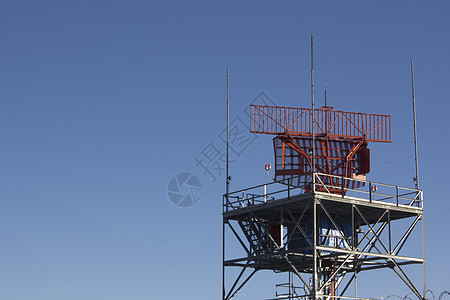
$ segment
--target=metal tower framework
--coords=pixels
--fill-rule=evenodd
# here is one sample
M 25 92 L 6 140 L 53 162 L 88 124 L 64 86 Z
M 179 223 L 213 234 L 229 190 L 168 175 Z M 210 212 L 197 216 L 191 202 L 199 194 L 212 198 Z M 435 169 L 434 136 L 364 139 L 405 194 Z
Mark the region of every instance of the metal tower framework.
M 267 185 L 262 185 L 225 194 L 223 200 L 223 300 L 228 300 L 234 297 L 259 270 L 269 270 L 279 273 L 291 273 L 301 282 L 302 287 L 296 287 L 292 281 L 276 288 L 287 288 L 288 292 L 276 292 L 276 299 L 318 299 L 355 298 L 349 296 L 349 288 L 353 283 L 356 291 L 356 275 L 363 271 L 388 268 L 393 270 L 419 299 L 424 298 L 406 273 L 405 266 L 413 264 L 424 264 L 424 253 L 410 255 L 410 250 L 422 249 L 424 240 L 422 227 L 422 247 L 405 247 L 412 234 L 417 234 L 418 223 L 423 222 L 422 190 L 366 181 L 365 174 L 370 172 L 368 142 L 391 142 L 390 115 L 383 115 L 337 111 L 328 106 L 316 109 L 252 105 L 250 112 L 250 132 L 275 135 L 274 141 L 275 163 L 275 181 Z M 242 250 L 242 255 L 231 258 L 226 257 L 226 246 L 230 237 L 238 243 Z M 226 272 L 237 268 L 238 273 Z
M 326 178 L 335 176 L 322 173 L 314 173 L 315 183 L 312 191 L 308 192 L 311 183 L 298 187 L 274 182 L 270 184 L 270 194 L 263 195 L 263 185 L 223 195 L 223 220 L 224 232 L 228 232 L 229 236 L 224 237 L 224 254 L 230 239 L 237 242 L 243 250 L 242 256 L 223 259 L 224 274 L 234 274 L 234 279 L 227 283 L 224 275 L 223 288 L 223 300 L 232 299 L 259 270 L 270 270 L 280 274 L 290 272 L 302 282 L 302 286 L 294 286 L 291 282 L 277 286 L 276 299 L 315 299 L 356 298 L 349 295 L 349 288 L 356 280 L 357 274 L 363 271 L 387 268 L 392 269 L 419 299 L 424 299 L 404 270 L 404 266 L 412 264 L 424 264 L 424 258 L 401 253 L 410 237 L 419 223 L 423 222 L 422 191 L 408 188 L 364 181 L 364 189 L 349 189 L 342 186 L 342 194 L 322 192 L 336 187 L 324 184 Z M 226 270 L 236 269 L 241 270 L 237 273 L 230 273 Z M 391 234 L 400 230 L 404 233 L 400 236 Z M 284 286 L 289 292 L 280 292 Z M 359 180 L 346 177 L 348 181 Z

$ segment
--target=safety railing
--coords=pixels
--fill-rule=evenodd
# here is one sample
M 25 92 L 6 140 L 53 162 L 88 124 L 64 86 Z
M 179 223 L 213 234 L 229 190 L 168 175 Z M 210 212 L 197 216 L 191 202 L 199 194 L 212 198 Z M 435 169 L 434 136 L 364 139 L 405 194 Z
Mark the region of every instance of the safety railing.
M 306 293 L 305 287 L 295 286 L 291 283 L 284 283 L 282 284 L 277 284 L 276 287 L 276 297 L 275 299 L 279 300 L 277 299 L 301 300 L 305 300 L 311 298 L 309 294 L 308 296 Z
M 288 184 L 298 177 L 293 177 L 288 181 L 276 181 L 266 184 L 264 184 L 236 191 L 228 194 L 229 195 L 223 194 L 223 200 L 224 212 L 226 212 L 244 208 L 256 205 L 261 205 L 275 201 L 278 199 L 288 198 L 294 195 L 298 195 L 306 192 L 311 185 L 310 183 L 301 183 L 300 186 Z
M 388 202 L 396 205 L 411 206 L 423 208 L 422 191 L 417 189 L 388 184 L 343 177 L 321 173 L 314 173 L 315 177 L 315 191 L 328 193 L 339 194 L 345 196 L 365 199 L 371 201 Z M 361 186 L 358 188 L 349 188 L 349 186 Z M 357 182 L 362 183 L 358 185 L 354 183 Z
M 284 199 L 309 192 L 313 192 L 334 195 L 338 195 L 342 197 L 352 197 L 366 200 L 370 202 L 381 202 L 404 206 L 423 208 L 423 195 L 421 190 L 394 185 L 362 180 L 320 173 L 313 173 L 314 177 L 310 175 L 301 177 L 307 181 L 301 182 L 297 181 L 300 177 L 294 177 L 281 181 L 275 181 L 268 184 L 264 184 L 240 190 L 223 195 L 223 211 L 225 212 L 237 210 L 256 205 L 264 205 L 280 199 Z M 361 186 L 357 188 L 348 188 L 352 186 Z M 293 186 L 291 182 L 297 182 Z M 354 184 L 357 182 L 361 184 Z

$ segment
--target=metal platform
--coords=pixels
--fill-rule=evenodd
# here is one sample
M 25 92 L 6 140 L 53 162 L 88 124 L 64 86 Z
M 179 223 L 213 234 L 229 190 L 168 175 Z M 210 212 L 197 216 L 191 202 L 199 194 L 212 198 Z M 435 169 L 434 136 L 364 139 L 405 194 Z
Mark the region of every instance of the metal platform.
M 322 192 L 309 192 L 307 193 L 294 195 L 278 199 L 273 198 L 273 193 L 269 194 L 267 201 L 255 201 L 257 198 L 264 199 L 264 195 L 256 198 L 254 196 L 249 199 L 243 199 L 239 200 L 240 208 L 235 207 L 230 210 L 223 213 L 224 219 L 231 220 L 240 220 L 245 219 L 250 213 L 257 213 L 263 218 L 271 219 L 275 221 L 282 221 L 281 216 L 278 214 L 281 208 L 287 210 L 294 214 L 302 212 L 307 207 L 310 200 L 315 198 L 330 210 L 337 214 L 346 217 L 351 218 L 351 209 L 352 205 L 356 205 L 366 217 L 369 224 L 377 223 L 380 213 L 386 210 L 390 210 L 392 220 L 407 218 L 422 213 L 423 209 L 419 205 L 422 200 L 414 200 L 413 205 L 392 203 L 390 202 L 345 196 Z M 363 219 L 359 218 L 356 221 L 357 226 L 364 224 Z M 307 209 L 306 213 L 312 213 L 311 209 Z M 387 220 L 386 215 L 381 221 Z

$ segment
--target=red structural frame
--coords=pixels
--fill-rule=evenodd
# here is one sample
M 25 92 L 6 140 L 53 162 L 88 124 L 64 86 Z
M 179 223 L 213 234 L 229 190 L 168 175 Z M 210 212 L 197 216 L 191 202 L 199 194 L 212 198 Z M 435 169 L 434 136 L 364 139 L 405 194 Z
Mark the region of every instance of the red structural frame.
M 330 107 L 324 107 L 315 110 L 315 133 L 316 137 L 325 136 L 336 139 L 363 140 L 367 142 L 371 141 L 378 142 L 391 142 L 391 115 L 386 115 L 337 111 Z M 299 136 L 312 137 L 312 109 L 308 108 L 299 108 L 274 106 L 250 105 L 250 131 L 255 133 L 276 134 L 274 135 L 287 134 L 291 136 Z
M 314 119 L 312 109 L 274 106 L 250 105 L 250 132 L 277 135 L 274 139 L 275 165 L 275 172 L 276 180 L 284 181 L 289 180 L 290 184 L 295 184 L 294 178 L 298 183 L 306 181 L 313 168 L 312 148 L 315 154 L 314 160 L 315 172 L 351 178 L 365 179 L 365 175 L 370 171 L 370 153 L 367 147 L 368 142 L 391 142 L 391 115 L 386 115 L 337 111 L 330 107 L 323 107 L 314 111 Z M 342 182 L 328 182 L 333 186 L 342 186 Z M 313 138 L 313 120 L 314 122 L 314 143 Z M 353 189 L 359 186 L 348 186 Z

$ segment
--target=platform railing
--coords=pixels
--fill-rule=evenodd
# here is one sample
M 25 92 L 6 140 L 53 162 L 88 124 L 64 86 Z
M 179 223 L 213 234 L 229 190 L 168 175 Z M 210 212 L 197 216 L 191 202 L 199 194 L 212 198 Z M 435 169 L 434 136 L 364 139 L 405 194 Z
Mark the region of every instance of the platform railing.
M 223 195 L 224 200 L 223 205 L 224 212 L 232 211 L 237 209 L 241 209 L 249 206 L 266 204 L 277 200 L 278 199 L 288 198 L 292 196 L 302 194 L 306 192 L 308 187 L 312 187 L 310 182 L 301 183 L 300 186 L 296 186 L 289 184 L 294 180 L 274 181 L 270 183 L 256 186 L 232 192 L 227 195 Z M 264 189 L 269 192 L 264 193 Z
M 256 205 L 264 205 L 280 199 L 284 199 L 311 192 L 357 198 L 366 200 L 370 202 L 379 202 L 390 203 L 399 206 L 406 206 L 423 208 L 423 192 L 417 189 L 382 183 L 320 173 L 313 173 L 314 177 L 302 175 L 302 178 L 307 178 L 307 180 L 295 185 L 290 184 L 296 181 L 296 177 L 280 181 L 274 181 L 270 183 L 239 190 L 223 195 L 223 211 L 226 212 L 244 208 Z M 349 188 L 352 186 L 361 186 L 358 188 Z M 359 185 L 355 184 L 358 181 Z M 264 190 L 269 191 L 265 193 Z
M 314 173 L 315 179 L 315 191 L 335 194 L 339 194 L 342 196 L 352 197 L 365 199 L 371 201 L 375 201 L 392 203 L 396 205 L 413 206 L 423 208 L 422 191 L 417 189 L 382 183 L 338 176 L 321 173 Z M 359 182 L 361 187 L 357 188 L 348 188 L 351 186 L 358 186 L 355 184 L 350 184 L 353 182 Z M 338 183 L 340 184 L 330 184 L 330 182 Z
M 305 287 L 295 286 L 291 283 L 285 283 L 281 284 L 277 284 L 276 287 L 276 299 L 301 300 L 305 300 L 311 298 L 310 296 L 305 294 Z M 301 291 L 301 293 L 299 296 L 299 291 Z

